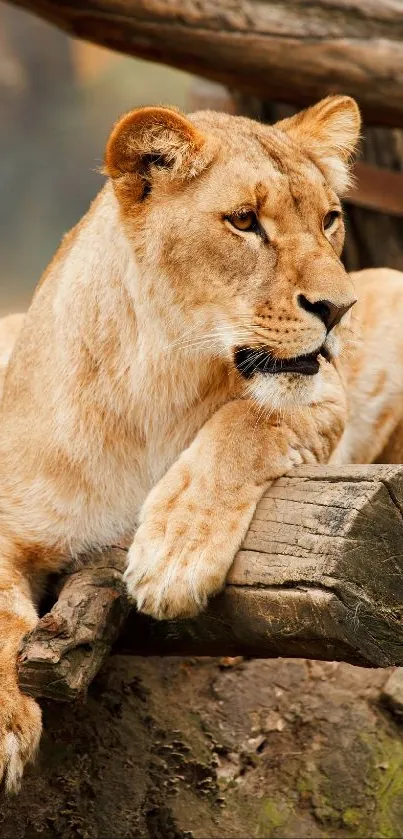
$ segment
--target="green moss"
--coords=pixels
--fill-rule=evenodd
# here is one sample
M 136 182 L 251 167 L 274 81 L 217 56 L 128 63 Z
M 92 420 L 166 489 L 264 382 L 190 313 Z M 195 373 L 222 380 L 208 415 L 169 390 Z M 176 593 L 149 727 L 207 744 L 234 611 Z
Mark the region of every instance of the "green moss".
M 373 821 L 373 831 L 376 839 L 401 839 L 403 835 L 403 743 L 400 738 L 378 733 L 377 738 L 370 738 L 366 735 L 362 735 L 362 740 L 370 751 L 372 760 L 369 769 L 367 780 L 370 795 L 374 798 L 375 810 Z
M 281 800 L 270 799 L 266 798 L 261 807 L 258 824 L 258 836 L 267 839 L 278 835 L 277 831 L 286 825 L 290 816 L 290 808 Z
M 342 818 L 343 824 L 347 827 L 355 828 L 360 826 L 362 821 L 362 812 L 355 808 L 350 807 L 343 811 Z
M 296 786 L 301 799 L 305 799 L 319 824 L 328 830 L 335 829 L 343 831 L 342 835 L 355 839 L 366 839 L 370 836 L 376 839 L 403 839 L 403 741 L 397 732 L 395 736 L 386 731 L 380 724 L 375 731 L 360 732 L 356 741 L 355 752 L 354 774 L 346 772 L 347 765 L 345 761 L 328 760 L 327 764 L 321 762 L 320 766 L 311 765 L 300 772 Z
M 301 797 L 306 797 L 313 792 L 313 786 L 311 777 L 301 773 L 297 780 L 297 784 L 296 785 L 297 791 Z
M 340 815 L 333 805 L 331 798 L 332 798 L 328 780 L 320 771 L 317 767 L 310 766 L 309 772 L 301 772 L 297 781 L 297 791 L 301 799 L 306 801 L 309 800 L 312 811 L 317 821 L 323 825 L 338 825 L 340 821 Z

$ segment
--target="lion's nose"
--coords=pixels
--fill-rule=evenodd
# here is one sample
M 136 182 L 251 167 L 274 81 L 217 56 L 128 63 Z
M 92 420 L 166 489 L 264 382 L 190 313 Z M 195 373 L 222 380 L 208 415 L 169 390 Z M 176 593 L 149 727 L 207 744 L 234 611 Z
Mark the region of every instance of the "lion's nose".
M 303 295 L 299 293 L 298 298 L 298 303 L 304 310 L 317 316 L 324 324 L 329 333 L 340 321 L 345 314 L 354 304 L 356 300 L 346 305 L 338 305 L 329 300 L 321 300 L 313 302 Z

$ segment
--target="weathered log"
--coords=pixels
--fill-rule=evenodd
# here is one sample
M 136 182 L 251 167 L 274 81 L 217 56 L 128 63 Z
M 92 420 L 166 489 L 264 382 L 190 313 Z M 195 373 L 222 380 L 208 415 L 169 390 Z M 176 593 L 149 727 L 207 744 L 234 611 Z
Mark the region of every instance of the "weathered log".
M 122 577 L 126 558 L 125 552 L 117 547 L 103 553 L 89 557 L 83 566 L 61 578 L 61 585 L 58 598 L 54 606 L 39 622 L 35 630 L 28 636 L 20 658 L 20 683 L 26 692 L 51 698 L 68 700 L 83 694 L 109 653 L 129 612 L 129 605 Z
M 266 658 L 284 656 L 343 661 L 366 666 L 384 667 L 403 662 L 403 466 L 351 466 L 343 469 L 332 467 L 304 468 L 274 483 L 259 504 L 241 550 L 236 558 L 224 593 L 215 599 L 204 614 L 193 620 L 158 622 L 129 610 L 121 576 L 125 553 L 117 547 L 90 561 L 90 565 L 67 576 L 56 604 L 27 639 L 20 656 L 19 671 L 21 688 L 32 695 L 67 700 L 82 695 L 113 645 L 116 651 L 139 655 L 240 655 Z
M 195 3 L 191 0 L 75 0 L 61 3 L 57 0 L 10 0 L 14 5 L 33 11 L 76 37 L 87 39 L 119 51 L 172 65 L 264 98 L 301 105 L 307 104 L 331 92 L 340 91 L 351 94 L 358 99 L 367 123 L 403 126 L 403 7 L 397 0 L 383 0 L 382 4 L 369 0 L 321 0 L 311 3 L 300 0 L 222 0 L 218 3 L 205 0 Z

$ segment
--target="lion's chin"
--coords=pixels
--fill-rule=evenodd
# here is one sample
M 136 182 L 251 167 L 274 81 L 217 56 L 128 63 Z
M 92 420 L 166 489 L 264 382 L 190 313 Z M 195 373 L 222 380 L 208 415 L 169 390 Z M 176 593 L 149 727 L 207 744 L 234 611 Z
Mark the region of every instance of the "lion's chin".
M 248 393 L 256 402 L 270 410 L 275 410 L 300 406 L 305 406 L 321 400 L 323 388 L 323 375 L 321 369 L 316 375 L 308 376 L 295 373 L 290 373 L 271 375 L 256 373 L 247 385 Z

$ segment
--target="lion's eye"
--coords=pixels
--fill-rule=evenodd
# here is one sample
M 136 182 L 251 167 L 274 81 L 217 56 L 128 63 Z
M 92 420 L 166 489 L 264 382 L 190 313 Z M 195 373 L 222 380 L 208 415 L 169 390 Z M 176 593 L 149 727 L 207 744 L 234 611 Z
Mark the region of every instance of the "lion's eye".
M 323 220 L 323 230 L 330 230 L 338 219 L 339 219 L 342 213 L 338 210 L 332 210 L 326 214 Z
M 245 232 L 259 232 L 259 226 L 256 214 L 253 210 L 242 209 L 227 217 L 227 220 L 238 230 Z

